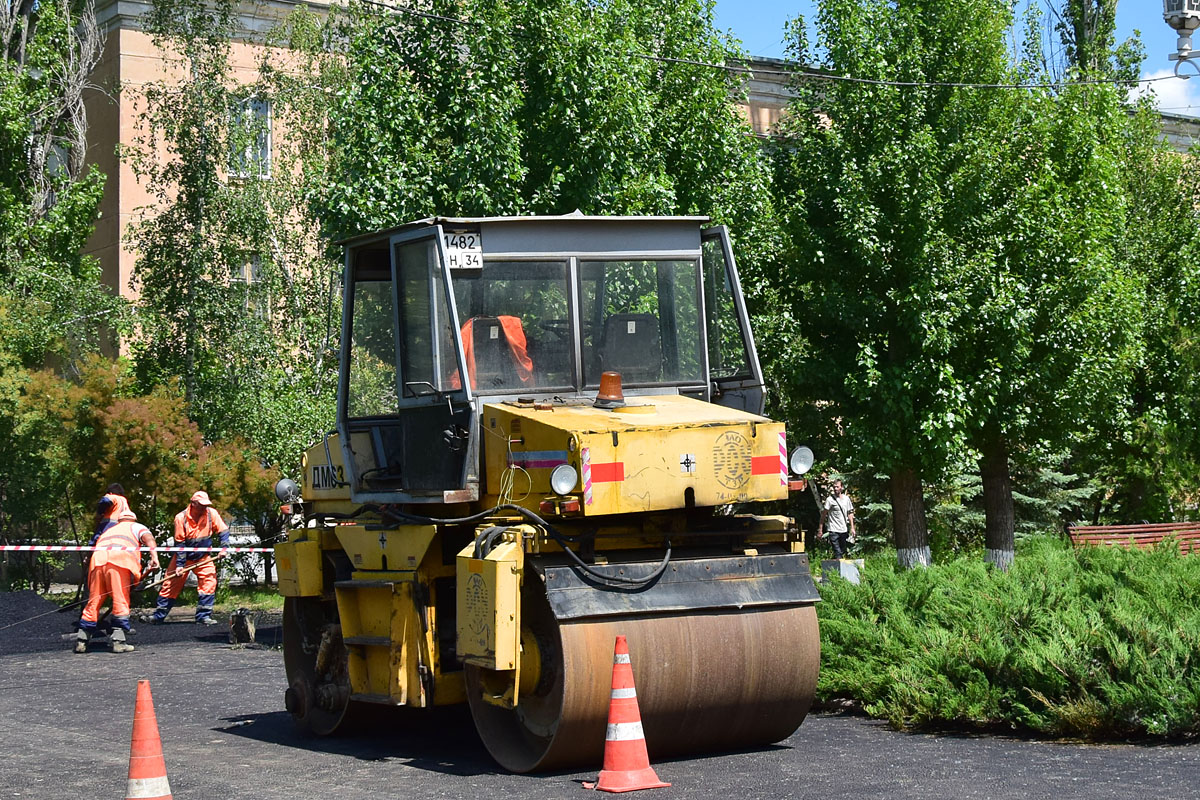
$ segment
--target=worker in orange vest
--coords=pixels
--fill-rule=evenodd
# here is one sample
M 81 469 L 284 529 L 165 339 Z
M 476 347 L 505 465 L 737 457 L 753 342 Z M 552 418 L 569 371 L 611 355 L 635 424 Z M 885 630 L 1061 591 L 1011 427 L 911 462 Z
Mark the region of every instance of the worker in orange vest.
M 105 598 L 111 597 L 112 626 L 110 644 L 113 653 L 124 653 L 135 649 L 126 642 L 126 634 L 130 629 L 130 590 L 142 576 L 142 557 L 138 547 L 148 547 L 150 571 L 158 570 L 156 545 L 152 533 L 145 526 L 138 523 L 125 498 L 119 495 L 106 495 L 113 507 L 103 528 L 92 538 L 91 545 L 99 549 L 92 551 L 88 571 L 88 599 L 79 624 L 75 647 L 75 653 L 85 653 L 91 638 L 96 631 L 100 607 Z
M 197 575 L 198 593 L 195 620 L 198 624 L 209 625 L 217 624 L 212 615 L 217 587 L 217 569 L 212 554 L 199 548 L 211 548 L 214 534 L 219 537 L 220 547 L 229 547 L 229 527 L 212 505 L 206 491 L 197 491 L 191 497 L 188 508 L 176 515 L 174 522 L 174 539 L 177 546 L 195 547 L 198 551 L 175 553 L 158 597 L 156 610 L 149 621 L 162 624 L 186 582 L 187 572 L 193 572 Z
M 117 522 L 118 509 L 114 501 L 115 496 L 125 497 L 125 489 L 118 483 L 112 483 L 98 502 L 95 515 L 94 532 L 91 542 L 92 546 L 109 524 Z M 84 580 L 82 600 L 86 603 L 88 597 L 87 576 L 90 570 L 90 560 L 91 556 L 89 552 L 83 563 Z M 79 630 L 78 620 L 75 629 Z M 81 611 L 80 621 L 83 616 Z

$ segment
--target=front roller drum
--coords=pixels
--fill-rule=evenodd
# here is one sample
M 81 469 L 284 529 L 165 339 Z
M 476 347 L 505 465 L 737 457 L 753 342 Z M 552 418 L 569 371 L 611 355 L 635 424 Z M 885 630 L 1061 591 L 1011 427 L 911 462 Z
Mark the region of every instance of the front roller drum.
M 523 622 L 538 644 L 541 674 L 534 691 L 521 693 L 516 709 L 505 709 L 482 700 L 485 674 L 479 668 L 467 667 L 468 698 L 478 731 L 489 752 L 504 767 L 515 772 L 543 771 L 601 763 L 610 698 L 614 642 L 618 633 L 627 637 L 648 750 L 652 758 L 769 744 L 787 738 L 799 727 L 812 703 L 818 672 L 820 643 L 815 609 L 810 605 L 759 608 L 755 610 L 699 609 L 689 613 L 628 617 L 614 616 L 564 622 L 554 619 L 538 579 L 527 580 L 523 596 Z

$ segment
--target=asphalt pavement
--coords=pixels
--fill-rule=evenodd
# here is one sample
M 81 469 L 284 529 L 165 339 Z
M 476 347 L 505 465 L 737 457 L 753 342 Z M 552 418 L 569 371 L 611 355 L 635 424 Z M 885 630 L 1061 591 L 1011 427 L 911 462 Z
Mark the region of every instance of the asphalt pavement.
M 353 735 L 323 739 L 301 736 L 283 709 L 284 669 L 277 647 L 229 645 L 225 625 L 205 629 L 182 618 L 131 637 L 137 651 L 115 656 L 97 644 L 87 655 L 76 655 L 59 635 L 70 627 L 60 617 L 55 631 L 33 624 L 0 629 L 0 798 L 124 798 L 136 683 L 142 677 L 150 681 L 174 798 L 289 800 L 308 798 L 480 797 L 565 798 L 587 796 L 581 782 L 595 779 L 598 769 L 538 776 L 511 775 L 498 770 L 481 745 L 465 710 L 382 710 Z M 652 797 L 805 798 L 1021 799 L 1200 798 L 1200 743 L 1089 745 L 990 735 L 907 734 L 856 714 L 814 714 L 786 741 L 776 746 L 693 759 L 654 762 L 659 777 L 674 786 L 647 793 Z M 258 641 L 277 642 L 277 622 L 264 619 Z

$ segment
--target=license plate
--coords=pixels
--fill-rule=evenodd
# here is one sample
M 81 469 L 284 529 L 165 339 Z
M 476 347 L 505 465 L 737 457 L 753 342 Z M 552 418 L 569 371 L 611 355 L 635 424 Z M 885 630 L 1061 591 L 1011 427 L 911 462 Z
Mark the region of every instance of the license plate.
M 481 269 L 483 265 L 482 254 L 482 238 L 479 232 L 444 232 L 443 237 L 444 248 L 447 266 L 451 269 Z

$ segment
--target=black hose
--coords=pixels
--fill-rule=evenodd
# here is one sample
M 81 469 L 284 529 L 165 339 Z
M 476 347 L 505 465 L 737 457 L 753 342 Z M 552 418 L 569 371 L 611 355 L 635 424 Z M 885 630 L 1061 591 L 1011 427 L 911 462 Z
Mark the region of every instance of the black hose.
M 492 526 L 482 530 L 475 539 L 474 558 L 481 559 L 487 556 L 494 547 L 494 543 L 508 528 L 505 526 Z
M 580 541 L 581 537 L 562 533 L 556 529 L 534 512 L 521 506 L 513 504 L 502 504 L 490 509 L 463 518 L 437 518 L 414 514 L 389 507 L 371 506 L 372 510 L 398 521 L 429 525 L 452 525 L 476 522 L 491 516 L 502 510 L 514 511 L 543 528 L 559 543 Z
M 629 578 L 601 573 L 592 568 L 567 546 L 567 542 L 579 542 L 581 537 L 561 533 L 538 515 L 530 510 L 515 504 L 503 504 L 467 517 L 447 519 L 442 519 L 413 514 L 395 509 L 373 506 L 374 511 L 398 521 L 409 521 L 418 524 L 464 524 L 481 520 L 503 510 L 514 511 L 543 528 L 560 546 L 577 568 L 597 581 L 625 586 L 644 586 L 654 582 L 663 574 L 670 561 L 672 550 L 669 538 L 663 560 L 652 574 L 644 578 Z M 475 554 L 479 554 L 486 548 L 490 553 L 491 543 L 483 537 L 493 540 L 499 536 L 492 527 L 487 529 L 476 538 Z
M 564 551 L 574 562 L 576 567 L 597 581 L 619 584 L 623 586 L 646 586 L 656 581 L 665 571 L 670 561 L 672 549 L 668 538 L 666 552 L 657 569 L 650 575 L 644 578 L 629 578 L 601 573 L 595 570 L 584 562 L 579 556 L 564 546 Z

